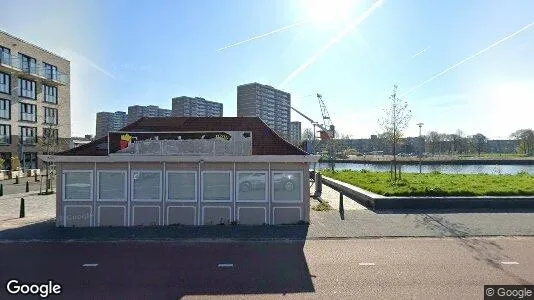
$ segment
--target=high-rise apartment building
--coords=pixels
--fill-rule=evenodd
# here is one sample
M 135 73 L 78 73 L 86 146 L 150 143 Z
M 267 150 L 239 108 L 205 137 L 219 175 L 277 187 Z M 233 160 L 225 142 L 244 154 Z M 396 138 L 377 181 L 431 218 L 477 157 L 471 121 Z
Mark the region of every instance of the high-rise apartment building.
M 128 107 L 128 123 L 132 123 L 136 121 L 142 117 L 166 117 L 171 116 L 171 110 L 159 108 L 158 106 L 153 105 L 145 106 L 136 105 Z
M 4 169 L 11 169 L 11 162 L 19 160 L 22 170 L 41 168 L 37 158 L 38 154 L 57 152 L 68 149 L 71 133 L 70 94 L 70 62 L 55 54 L 0 30 L 0 157 L 3 163 L 0 168 Z
M 96 137 L 97 139 L 107 135 L 109 131 L 117 131 L 126 126 L 128 122 L 128 115 L 124 112 L 118 111 L 113 113 L 111 112 L 98 112 L 96 116 Z
M 221 103 L 205 100 L 204 98 L 196 97 L 192 97 L 182 96 L 180 97 L 176 97 L 172 99 L 172 116 L 187 117 L 223 117 L 223 104 Z
M 289 138 L 290 108 L 291 102 L 291 97 L 289 93 L 276 89 L 270 86 L 257 83 L 251 83 L 249 84 L 241 85 L 237 87 L 237 116 L 258 116 L 272 129 L 276 131 L 279 135 L 287 139 Z
M 292 142 L 297 142 L 297 143 L 301 141 L 301 122 L 297 121 L 292 121 L 294 122 L 290 122 L 289 133 L 289 140 Z

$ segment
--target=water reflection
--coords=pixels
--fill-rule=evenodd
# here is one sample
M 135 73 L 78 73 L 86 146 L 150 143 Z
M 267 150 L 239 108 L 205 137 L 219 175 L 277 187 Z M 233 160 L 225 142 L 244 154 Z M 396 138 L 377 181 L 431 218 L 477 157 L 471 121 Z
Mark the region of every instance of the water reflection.
M 525 172 L 534 175 L 534 165 L 422 165 L 422 173 L 429 173 L 433 171 L 450 174 L 476 174 L 480 173 L 491 174 L 516 174 L 520 172 Z M 390 170 L 390 165 L 386 164 L 380 164 L 346 163 L 335 163 L 335 169 L 338 170 L 348 169 L 355 170 L 359 170 L 363 169 L 371 171 L 377 171 L 384 172 Z M 402 171 L 408 173 L 419 173 L 419 165 L 402 165 Z M 319 163 L 317 165 L 319 169 L 331 167 L 328 163 Z M 313 169 L 313 163 L 310 168 Z

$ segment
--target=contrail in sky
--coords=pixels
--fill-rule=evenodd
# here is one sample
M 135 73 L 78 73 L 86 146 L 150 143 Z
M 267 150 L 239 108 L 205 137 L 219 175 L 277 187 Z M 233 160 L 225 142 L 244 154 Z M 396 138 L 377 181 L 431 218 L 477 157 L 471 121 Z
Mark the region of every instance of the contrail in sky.
M 355 28 L 357 27 L 374 12 L 377 8 L 381 6 L 384 0 L 378 0 L 359 17 L 355 21 L 350 23 L 346 26 L 332 39 L 324 46 L 321 48 L 313 55 L 301 65 L 290 74 L 279 86 L 282 87 L 289 83 L 293 79 L 300 73 L 310 66 L 322 55 L 330 48 L 339 41 L 343 38 Z
M 230 48 L 235 47 L 242 44 L 247 43 L 251 41 L 269 36 L 279 32 L 288 30 L 299 26 L 309 21 L 301 21 L 282 27 L 279 28 L 266 33 L 252 37 L 248 39 L 231 44 L 218 49 L 215 51 L 217 52 Z
M 483 49 L 468 57 L 463 59 L 451 66 L 440 72 L 436 74 L 424 81 L 408 90 L 407 92 L 403 93 L 403 95 L 407 95 L 413 92 L 424 85 L 443 75 L 452 70 L 463 64 L 480 55 L 488 51 L 509 39 L 517 35 L 533 26 L 534 26 L 534 22 L 531 23 L 495 42 Z
M 411 57 L 412 59 L 426 52 L 426 51 L 430 49 L 430 47 L 428 47 L 424 49 L 415 54 Z

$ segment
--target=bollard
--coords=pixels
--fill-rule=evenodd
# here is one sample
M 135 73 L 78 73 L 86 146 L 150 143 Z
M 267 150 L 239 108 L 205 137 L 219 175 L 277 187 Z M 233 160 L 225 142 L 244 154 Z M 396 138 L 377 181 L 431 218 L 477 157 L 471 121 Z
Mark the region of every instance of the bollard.
M 343 200 L 344 202 L 343 195 L 344 194 L 340 193 L 339 202 L 339 208 L 340 210 L 343 209 L 344 205 L 343 207 Z
M 25 202 L 24 198 L 21 198 L 20 205 L 20 213 L 19 218 L 24 218 L 25 216 Z
M 29 192 L 29 181 L 27 181 L 26 184 L 26 192 Z
M 39 181 L 38 178 L 37 172 L 35 172 L 34 175 L 35 182 L 38 182 Z
M 19 177 L 17 174 L 15 178 L 15 183 L 13 184 L 19 184 Z
M 3 196 L 3 184 L 0 184 L 0 196 Z
M 321 197 L 322 191 L 322 176 L 318 171 L 315 175 L 315 192 L 314 197 Z

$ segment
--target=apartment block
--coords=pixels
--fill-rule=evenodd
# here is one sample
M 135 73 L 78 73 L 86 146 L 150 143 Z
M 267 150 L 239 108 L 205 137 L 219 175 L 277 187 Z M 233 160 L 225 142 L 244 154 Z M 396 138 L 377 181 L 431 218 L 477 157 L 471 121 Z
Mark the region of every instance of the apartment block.
M 42 167 L 37 160 L 38 154 L 59 152 L 68 149 L 71 133 L 70 92 L 70 62 L 63 58 L 53 53 L 0 30 L 0 156 L 3 163 L 0 168 L 4 170 L 11 170 L 11 160 L 19 158 L 21 170 L 36 169 Z
M 204 98 L 196 97 L 192 97 L 182 96 L 180 97 L 176 97 L 172 99 L 172 116 L 183 117 L 223 117 L 223 104 L 221 103 L 205 100 Z
M 272 129 L 285 139 L 289 139 L 290 127 L 290 115 L 291 97 L 289 93 L 276 89 L 270 86 L 257 83 L 252 83 L 248 84 L 237 86 L 237 117 L 255 116 L 259 117 Z
M 297 121 L 293 121 L 295 122 L 290 122 L 289 132 L 290 130 L 289 136 L 289 140 L 292 142 L 300 142 L 301 140 L 301 122 Z
M 98 112 L 96 118 L 96 139 L 103 137 L 107 135 L 109 131 L 117 131 L 121 129 L 127 125 L 128 121 L 128 116 L 125 112 L 119 111 L 113 112 Z
M 128 121 L 127 119 L 128 124 L 132 123 L 143 117 L 171 117 L 172 111 L 168 109 L 162 109 L 157 106 L 153 105 L 145 106 L 136 105 L 128 107 Z

